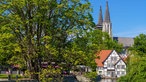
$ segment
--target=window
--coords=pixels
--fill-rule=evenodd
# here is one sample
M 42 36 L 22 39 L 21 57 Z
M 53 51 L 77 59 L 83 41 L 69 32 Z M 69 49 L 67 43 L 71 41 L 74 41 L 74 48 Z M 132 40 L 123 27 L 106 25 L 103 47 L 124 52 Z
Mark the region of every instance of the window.
M 100 69 L 100 67 L 97 68 Z
M 107 75 L 110 75 L 110 71 L 107 71 Z
M 117 57 L 111 57 L 111 61 L 116 61 L 117 59 Z
M 101 72 L 103 71 L 99 71 L 99 74 L 103 73 Z
M 125 75 L 125 71 L 122 71 L 122 75 Z
M 120 65 L 117 65 L 117 68 L 120 69 Z
M 110 64 L 108 62 L 107 67 L 110 67 Z
M 117 59 L 117 57 L 114 57 L 115 62 Z
M 113 67 L 113 64 L 111 62 L 110 66 Z
M 98 67 L 99 70 L 102 70 L 102 67 Z
M 114 60 L 114 57 L 111 57 L 111 60 Z
M 120 71 L 117 71 L 117 75 L 120 75 Z
M 122 65 L 122 69 L 125 69 L 125 65 Z
M 112 63 L 108 63 L 107 66 L 108 67 L 113 67 L 113 64 Z

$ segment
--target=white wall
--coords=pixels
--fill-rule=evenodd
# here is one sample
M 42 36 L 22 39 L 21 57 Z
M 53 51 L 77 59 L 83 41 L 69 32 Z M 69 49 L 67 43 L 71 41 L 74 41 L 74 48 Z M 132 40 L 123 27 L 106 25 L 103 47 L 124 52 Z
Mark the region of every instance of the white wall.
M 109 75 L 107 70 L 114 70 L 116 68 L 114 66 L 116 62 L 120 59 L 119 55 L 114 51 L 116 50 L 114 50 L 104 63 L 104 67 L 106 68 L 104 71 L 104 75 L 110 77 L 111 77 L 111 74 Z
M 111 77 L 111 74 L 108 74 L 108 70 L 113 70 L 115 75 L 115 76 L 119 77 L 125 75 L 126 75 L 126 65 L 122 60 L 120 56 L 119 56 L 115 50 L 114 50 L 105 61 L 104 63 L 104 67 L 97 67 L 97 71 L 98 75 L 106 76 L 107 77 Z M 120 68 L 117 67 L 118 65 L 121 66 Z M 123 64 L 124 68 L 122 68 L 122 66 Z
M 120 60 L 115 66 L 116 70 L 116 74 L 118 78 L 119 77 L 126 75 L 126 64 L 122 61 L 124 60 Z

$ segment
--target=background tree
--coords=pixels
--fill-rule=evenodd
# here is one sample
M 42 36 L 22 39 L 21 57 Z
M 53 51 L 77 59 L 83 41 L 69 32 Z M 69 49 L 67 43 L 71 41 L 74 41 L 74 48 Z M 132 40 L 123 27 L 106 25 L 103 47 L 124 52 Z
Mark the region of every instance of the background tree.
M 108 34 L 103 32 L 100 30 L 90 30 L 89 32 L 89 30 L 79 35 L 75 38 L 74 38 L 72 43 L 71 44 L 72 47 L 68 48 L 68 50 L 66 50 L 66 54 L 64 55 L 66 59 L 66 61 L 70 61 L 69 62 L 74 64 L 75 65 L 85 65 L 91 67 L 94 71 L 96 68 L 95 58 L 97 58 L 96 55 L 100 50 L 109 49 L 115 49 L 117 51 L 121 52 L 122 48 L 122 45 L 117 43 L 117 42 L 112 40 L 112 39 Z
M 127 65 L 127 72 L 126 76 L 121 77 L 119 80 L 119 82 L 124 82 L 122 81 L 131 82 L 142 82 L 146 81 L 146 72 L 145 74 L 146 70 L 146 62 L 145 64 L 146 60 L 146 54 L 145 56 L 146 52 L 145 53 L 146 47 L 145 48 L 146 43 L 146 35 L 144 34 L 140 34 L 140 35 L 135 37 L 134 40 L 134 45 L 129 49 L 131 53 L 128 58 Z

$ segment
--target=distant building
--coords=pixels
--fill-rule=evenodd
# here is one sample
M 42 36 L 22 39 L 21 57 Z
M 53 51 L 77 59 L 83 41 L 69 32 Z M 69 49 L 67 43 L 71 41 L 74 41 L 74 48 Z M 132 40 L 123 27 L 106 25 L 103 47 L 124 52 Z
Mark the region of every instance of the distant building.
M 100 5 L 100 9 L 99 16 L 98 23 L 95 28 L 95 29 L 99 29 L 103 31 L 101 32 L 107 32 L 109 35 L 110 36 L 112 37 L 112 24 L 110 19 L 110 15 L 109 11 L 108 2 L 106 2 L 106 8 L 104 20 L 103 21 L 102 13 L 102 9 Z
M 118 43 L 123 45 L 123 50 L 120 54 L 122 57 L 130 55 L 129 54 L 128 49 L 130 46 L 131 48 L 134 43 L 134 38 L 124 37 L 113 37 L 113 40 L 116 40 Z
M 123 55 L 128 55 L 127 49 L 133 45 L 134 43 L 134 38 L 128 37 L 113 37 L 112 34 L 112 23 L 110 18 L 110 14 L 109 10 L 108 1 L 106 1 L 106 7 L 104 19 L 103 21 L 102 10 L 101 5 L 100 8 L 99 13 L 98 22 L 95 28 L 96 29 L 102 30 L 102 32 L 107 32 L 109 35 L 110 36 L 114 39 L 112 40 L 115 40 L 119 43 L 123 45 L 123 51 L 120 53 Z
M 114 37 L 112 38 L 118 42 L 118 43 L 123 44 L 123 47 L 126 48 L 132 47 L 132 46 L 134 43 L 134 38 L 124 37 Z
M 115 50 L 102 50 L 96 55 L 99 56 L 99 59 L 95 59 L 97 66 L 96 71 L 97 69 L 97 74 L 100 75 L 105 78 L 113 78 L 120 77 L 126 75 L 126 63 L 125 62 Z

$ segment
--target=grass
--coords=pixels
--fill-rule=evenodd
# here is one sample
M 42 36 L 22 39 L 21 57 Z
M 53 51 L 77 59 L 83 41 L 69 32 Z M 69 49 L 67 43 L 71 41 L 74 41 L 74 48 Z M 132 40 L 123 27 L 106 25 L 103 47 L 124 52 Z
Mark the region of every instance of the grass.
M 16 79 L 16 76 L 18 76 L 18 78 L 27 78 L 25 76 L 21 76 L 16 74 L 11 74 L 10 77 L 11 75 L 11 79 Z M 8 74 L 0 74 L 0 78 L 3 79 L 4 79 L 8 78 Z

